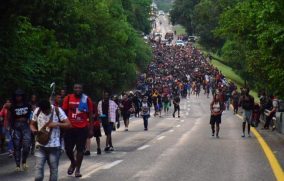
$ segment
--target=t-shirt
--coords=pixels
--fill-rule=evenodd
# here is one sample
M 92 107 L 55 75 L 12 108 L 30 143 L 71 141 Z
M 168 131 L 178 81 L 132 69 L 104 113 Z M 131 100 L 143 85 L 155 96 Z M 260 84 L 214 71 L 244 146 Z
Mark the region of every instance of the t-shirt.
M 150 108 L 148 102 L 142 102 L 142 106 L 141 111 L 142 109 L 141 115 L 146 115 L 144 116 L 149 115 L 150 115 Z
M 29 121 L 31 114 L 31 106 L 28 104 L 24 104 L 20 106 L 15 105 L 11 107 L 11 116 L 12 126 L 13 126 L 16 120 L 22 119 L 26 121 L 27 122 Z
M 74 94 L 70 94 L 64 98 L 62 109 L 66 112 L 71 123 L 72 127 L 77 128 L 83 128 L 87 126 L 88 126 L 89 114 L 89 112 L 93 113 L 93 106 L 92 101 L 88 96 L 87 100 L 88 108 L 88 112 L 83 112 L 79 111 L 78 106 L 79 108 L 80 100 L 81 98 L 76 97 Z
M 174 98 L 174 105 L 177 106 L 178 106 L 180 102 L 180 98 L 178 96 Z
M 54 106 L 51 107 L 53 114 L 51 112 L 49 115 L 45 115 L 41 110 L 38 114 L 39 108 L 36 108 L 33 114 L 32 119 L 33 121 L 37 122 L 38 127 L 38 131 L 39 130 L 48 122 L 52 119 L 53 122 L 59 122 L 58 115 L 57 117 L 56 111 Z M 58 127 L 54 128 L 53 127 L 49 142 L 45 145 L 41 145 L 41 146 L 48 147 L 59 147 L 61 146 L 60 137 L 60 128 Z M 59 116 L 60 120 L 66 120 L 67 118 L 66 114 L 64 112 L 61 108 L 58 108 L 59 112 Z M 49 131 L 49 128 L 46 128 L 47 131 Z M 36 144 L 40 145 L 39 143 Z
M 212 111 L 215 113 L 219 113 L 221 109 L 221 103 L 219 102 L 215 103 L 213 103 L 212 107 Z
M 132 102 L 129 100 L 124 100 L 122 101 L 123 109 L 122 107 L 122 112 L 128 112 L 132 107 Z

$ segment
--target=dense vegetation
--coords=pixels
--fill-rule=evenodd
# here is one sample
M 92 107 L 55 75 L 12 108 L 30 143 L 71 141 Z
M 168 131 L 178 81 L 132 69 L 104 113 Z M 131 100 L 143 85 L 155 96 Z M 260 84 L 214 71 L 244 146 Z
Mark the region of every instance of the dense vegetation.
M 145 69 L 148 63 L 151 59 L 151 49 L 146 45 L 141 37 L 141 32 L 149 33 L 150 29 L 150 23 L 148 22 L 151 0 L 30 0 L 26 1 L 16 0 L 11 1 L 5 0 L 0 2 L 0 59 L 1 63 L 0 72 L 0 82 L 1 86 L 0 93 L 0 99 L 10 96 L 12 91 L 19 87 L 23 88 L 29 93 L 34 92 L 41 94 L 45 94 L 49 92 L 49 85 L 53 80 L 61 87 L 66 86 L 69 90 L 74 82 L 80 82 L 84 84 L 87 92 L 94 96 L 100 95 L 102 89 L 108 88 L 114 91 L 119 91 L 132 85 L 136 78 L 136 71 Z
M 223 62 L 230 66 L 235 70 L 257 90 L 264 90 L 278 95 L 284 97 L 284 10 L 284 0 L 186 0 L 176 0 L 171 11 L 171 17 L 173 22 L 182 24 L 186 29 L 189 34 L 193 33 L 200 36 L 200 44 L 207 49 L 216 53 L 222 56 Z

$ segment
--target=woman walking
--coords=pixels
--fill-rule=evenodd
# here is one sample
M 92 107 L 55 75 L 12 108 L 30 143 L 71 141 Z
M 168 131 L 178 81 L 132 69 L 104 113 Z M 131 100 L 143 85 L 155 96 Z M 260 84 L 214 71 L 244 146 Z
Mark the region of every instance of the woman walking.
M 143 99 L 141 109 L 141 111 L 142 109 L 141 114 L 143 118 L 144 124 L 144 130 L 147 131 L 148 129 L 148 120 L 150 116 L 150 105 L 148 101 L 148 97 L 147 99 L 146 95 Z
M 219 96 L 220 95 L 215 95 L 213 100 L 211 104 L 210 103 L 211 116 L 210 121 L 212 132 L 212 136 L 215 136 L 215 124 L 216 126 L 216 138 L 219 138 L 219 134 L 221 121 L 222 111 L 223 113 L 223 107 L 224 107 L 222 102 L 220 101 Z

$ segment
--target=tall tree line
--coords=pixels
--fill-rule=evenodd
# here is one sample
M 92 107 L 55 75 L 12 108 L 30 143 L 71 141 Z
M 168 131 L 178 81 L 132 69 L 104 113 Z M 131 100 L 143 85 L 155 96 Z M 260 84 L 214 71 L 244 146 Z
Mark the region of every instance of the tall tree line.
M 284 10 L 284 0 L 175 0 L 171 14 L 172 22 L 184 25 L 190 35 L 193 33 L 200 36 L 200 44 L 207 49 L 215 52 L 222 56 L 224 63 L 234 68 L 245 80 L 249 81 L 250 85 L 259 90 L 265 90 L 271 93 L 284 97 Z
M 151 59 L 151 50 L 141 37 L 141 32 L 149 33 L 150 29 L 150 24 L 148 20 L 150 8 L 151 0 L 11 0 L 5 0 L 0 2 L 0 59 L 1 63 L 0 70 L 0 98 L 8 97 L 14 89 L 19 87 L 26 90 L 30 93 L 34 92 L 46 95 L 49 91 L 49 84 L 54 80 L 60 88 L 65 86 L 70 89 L 73 83 L 80 82 L 84 84 L 86 90 L 91 95 L 96 96 L 100 96 L 102 89 L 110 89 L 114 91 L 119 91 L 132 86 L 136 78 L 136 71 L 145 69 L 148 63 Z

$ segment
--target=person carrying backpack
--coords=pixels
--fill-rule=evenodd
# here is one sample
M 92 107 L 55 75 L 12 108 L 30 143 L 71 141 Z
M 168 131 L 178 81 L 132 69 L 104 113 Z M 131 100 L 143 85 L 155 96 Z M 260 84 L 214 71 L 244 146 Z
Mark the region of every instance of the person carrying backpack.
M 67 128 L 72 127 L 66 115 L 62 109 L 58 107 L 52 106 L 48 100 L 43 100 L 39 102 L 38 107 L 34 111 L 30 124 L 30 128 L 34 135 L 37 137 L 36 142 L 36 150 L 35 154 L 36 158 L 35 175 L 35 181 L 42 181 L 44 178 L 44 166 L 47 161 L 50 169 L 50 176 L 49 181 L 58 181 L 58 167 L 59 161 L 61 154 L 61 143 L 60 128 Z M 46 136 L 48 136 L 46 143 L 38 137 L 44 129 L 44 130 L 48 129 Z
M 250 132 L 250 128 L 252 121 L 252 117 L 254 106 L 254 99 L 249 93 L 249 89 L 244 87 L 242 96 L 240 98 L 239 105 L 242 107 L 243 111 L 243 122 L 242 126 L 243 130 L 243 134 L 242 137 L 245 137 L 245 133 L 246 123 L 248 124 L 248 136 L 251 137 Z
M 64 98 L 63 105 L 62 107 L 71 123 L 72 127 L 64 132 L 64 140 L 66 153 L 71 163 L 66 174 L 71 175 L 75 172 L 75 177 L 82 177 L 80 170 L 84 155 L 85 147 L 88 136 L 90 139 L 93 135 L 93 104 L 91 98 L 84 94 L 83 93 L 83 88 L 82 84 L 74 84 L 74 93 L 69 95 Z M 74 157 L 74 148 L 76 148 L 76 157 Z
M 212 103 L 211 101 L 210 108 L 211 112 L 210 123 L 212 131 L 212 135 L 214 138 L 215 134 L 215 124 L 216 126 L 216 138 L 219 138 L 219 133 L 220 129 L 221 119 L 222 113 L 224 109 L 224 104 L 221 102 L 218 94 L 217 94 L 215 95 L 214 96 Z

